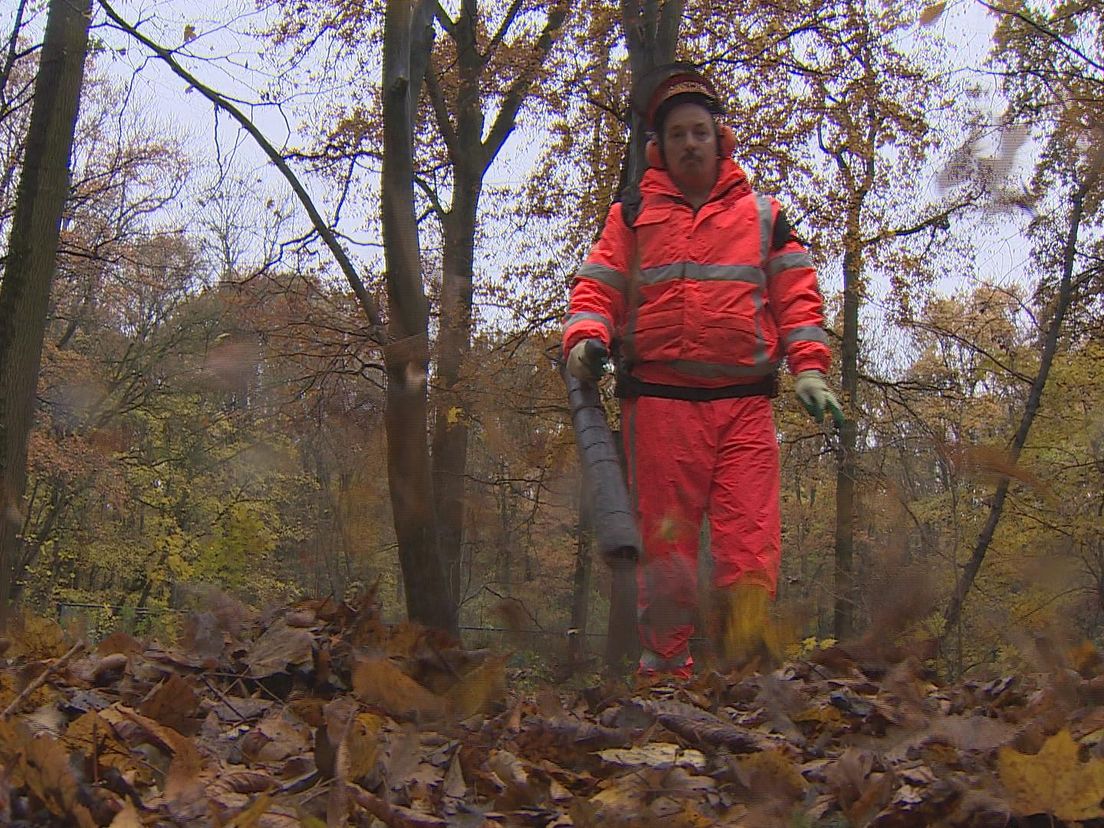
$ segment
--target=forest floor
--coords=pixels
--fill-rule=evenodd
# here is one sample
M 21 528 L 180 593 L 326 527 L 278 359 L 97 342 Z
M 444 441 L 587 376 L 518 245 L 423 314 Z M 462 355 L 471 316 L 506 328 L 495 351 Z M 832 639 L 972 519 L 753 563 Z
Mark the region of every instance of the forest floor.
M 692 681 L 636 684 L 576 676 L 572 683 L 540 688 L 509 667 L 506 653 L 464 650 L 442 636 L 411 625 L 386 626 L 369 598 L 358 606 L 325 601 L 306 602 L 250 618 L 229 602 L 190 617 L 178 642 L 167 648 L 116 632 L 92 646 L 72 642 L 56 624 L 29 617 L 11 626 L 0 648 L 0 824 L 15 826 L 383 826 L 406 828 L 437 826 L 875 826 L 879 828 L 1104 825 L 1104 661 L 1092 646 L 1047 650 L 1041 672 L 948 684 L 935 682 L 915 655 L 886 644 L 833 647 L 765 673 L 704 673 Z

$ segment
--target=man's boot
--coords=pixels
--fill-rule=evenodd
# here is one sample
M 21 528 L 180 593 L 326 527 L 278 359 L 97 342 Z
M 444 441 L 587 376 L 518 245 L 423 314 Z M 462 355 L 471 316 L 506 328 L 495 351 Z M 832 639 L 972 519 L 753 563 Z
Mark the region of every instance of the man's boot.
M 769 614 L 772 598 L 768 585 L 754 579 L 747 579 L 717 590 L 718 609 L 716 642 L 718 658 L 723 669 L 753 669 L 768 670 L 781 662 L 782 650 L 779 633 Z

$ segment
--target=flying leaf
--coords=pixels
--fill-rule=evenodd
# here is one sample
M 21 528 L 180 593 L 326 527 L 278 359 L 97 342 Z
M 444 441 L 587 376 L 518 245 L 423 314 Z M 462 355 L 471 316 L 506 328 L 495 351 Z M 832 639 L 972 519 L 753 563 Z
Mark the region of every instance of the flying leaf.
M 184 26 L 183 35 L 183 43 L 186 44 L 196 39 L 197 35 L 196 30 L 194 25 L 189 24 Z
M 414 713 L 431 716 L 442 715 L 445 711 L 446 703 L 443 699 L 425 688 L 404 673 L 388 659 L 376 658 L 362 661 L 357 667 L 353 676 L 353 686 L 356 697 L 365 703 L 378 705 L 391 715 L 400 715 Z
M 1047 740 L 1037 755 L 1025 755 L 1006 745 L 998 751 L 998 768 L 1001 781 L 1011 794 L 1013 809 L 1021 815 L 1048 813 L 1064 821 L 1081 821 L 1102 818 L 1104 814 L 1100 804 L 1104 796 L 1104 760 L 1093 758 L 1084 763 L 1079 760 L 1079 747 L 1067 730 L 1062 730 Z
M 945 10 L 946 6 L 946 1 L 929 5 L 923 9 L 918 18 L 920 25 L 927 26 L 933 23 L 941 17 Z
M 504 698 L 506 691 L 505 663 L 508 657 L 502 654 L 489 657 L 481 664 L 465 675 L 447 693 L 452 712 L 462 717 L 470 716 L 487 709 L 489 705 Z

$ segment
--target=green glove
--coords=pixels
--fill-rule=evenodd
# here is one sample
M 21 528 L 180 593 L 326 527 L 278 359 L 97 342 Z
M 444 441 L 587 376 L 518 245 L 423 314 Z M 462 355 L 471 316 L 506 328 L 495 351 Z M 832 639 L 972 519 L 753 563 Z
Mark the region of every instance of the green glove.
M 571 349 L 568 355 L 567 364 L 568 371 L 575 377 L 581 381 L 588 382 L 596 382 L 604 374 L 606 361 L 609 357 L 609 352 L 605 345 L 598 339 L 584 339 L 575 344 Z
M 804 407 L 817 422 L 821 421 L 826 413 L 830 413 L 837 426 L 842 427 L 844 420 L 844 416 L 838 400 L 829 388 L 824 374 L 818 370 L 804 370 L 797 374 L 795 386 L 795 394 Z

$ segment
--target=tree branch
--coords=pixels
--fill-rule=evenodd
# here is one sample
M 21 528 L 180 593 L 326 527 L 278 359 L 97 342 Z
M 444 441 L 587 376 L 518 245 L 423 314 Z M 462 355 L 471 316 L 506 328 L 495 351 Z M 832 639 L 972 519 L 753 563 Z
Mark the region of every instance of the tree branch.
M 513 0 L 513 1 L 498 29 L 489 42 L 486 49 L 483 54 L 484 62 L 489 60 L 502 42 L 510 26 L 511 26 L 521 9 L 523 0 Z
M 1104 72 L 1104 65 L 1095 61 L 1076 47 L 1064 40 L 1055 32 L 1018 10 L 999 7 L 983 0 L 976 0 L 980 5 L 993 12 L 1014 17 L 1047 37 L 1060 46 L 1078 57 L 1097 70 Z
M 446 145 L 448 153 L 451 158 L 460 158 L 460 153 L 459 139 L 454 124 L 452 123 L 450 110 L 441 88 L 437 80 L 437 75 L 431 56 L 425 78 L 427 90 L 440 133 Z
M 862 244 L 866 246 L 890 239 L 913 235 L 930 228 L 949 230 L 949 218 L 957 211 L 974 205 L 970 202 L 960 202 L 952 205 L 941 212 L 931 216 L 915 225 L 903 228 L 886 230 L 876 235 L 863 240 Z
M 545 25 L 534 46 L 534 52 L 524 70 L 517 76 L 507 92 L 494 123 L 483 145 L 484 152 L 482 169 L 484 173 L 498 153 L 506 139 L 515 126 L 517 114 L 536 77 L 545 57 L 557 40 L 569 11 L 569 0 L 558 0 L 549 10 Z
M 203 84 L 177 61 L 172 52 L 156 43 L 124 20 L 106 0 L 99 0 L 100 5 L 115 25 L 138 41 L 163 61 L 179 77 L 185 81 L 216 106 L 229 113 L 256 142 L 280 172 L 291 187 L 310 218 L 311 222 L 330 250 L 367 316 L 372 327 L 370 334 L 373 341 L 382 344 L 384 340 L 382 318 L 377 304 L 358 275 L 355 268 L 299 179 L 281 154 L 248 117 L 225 97 Z

